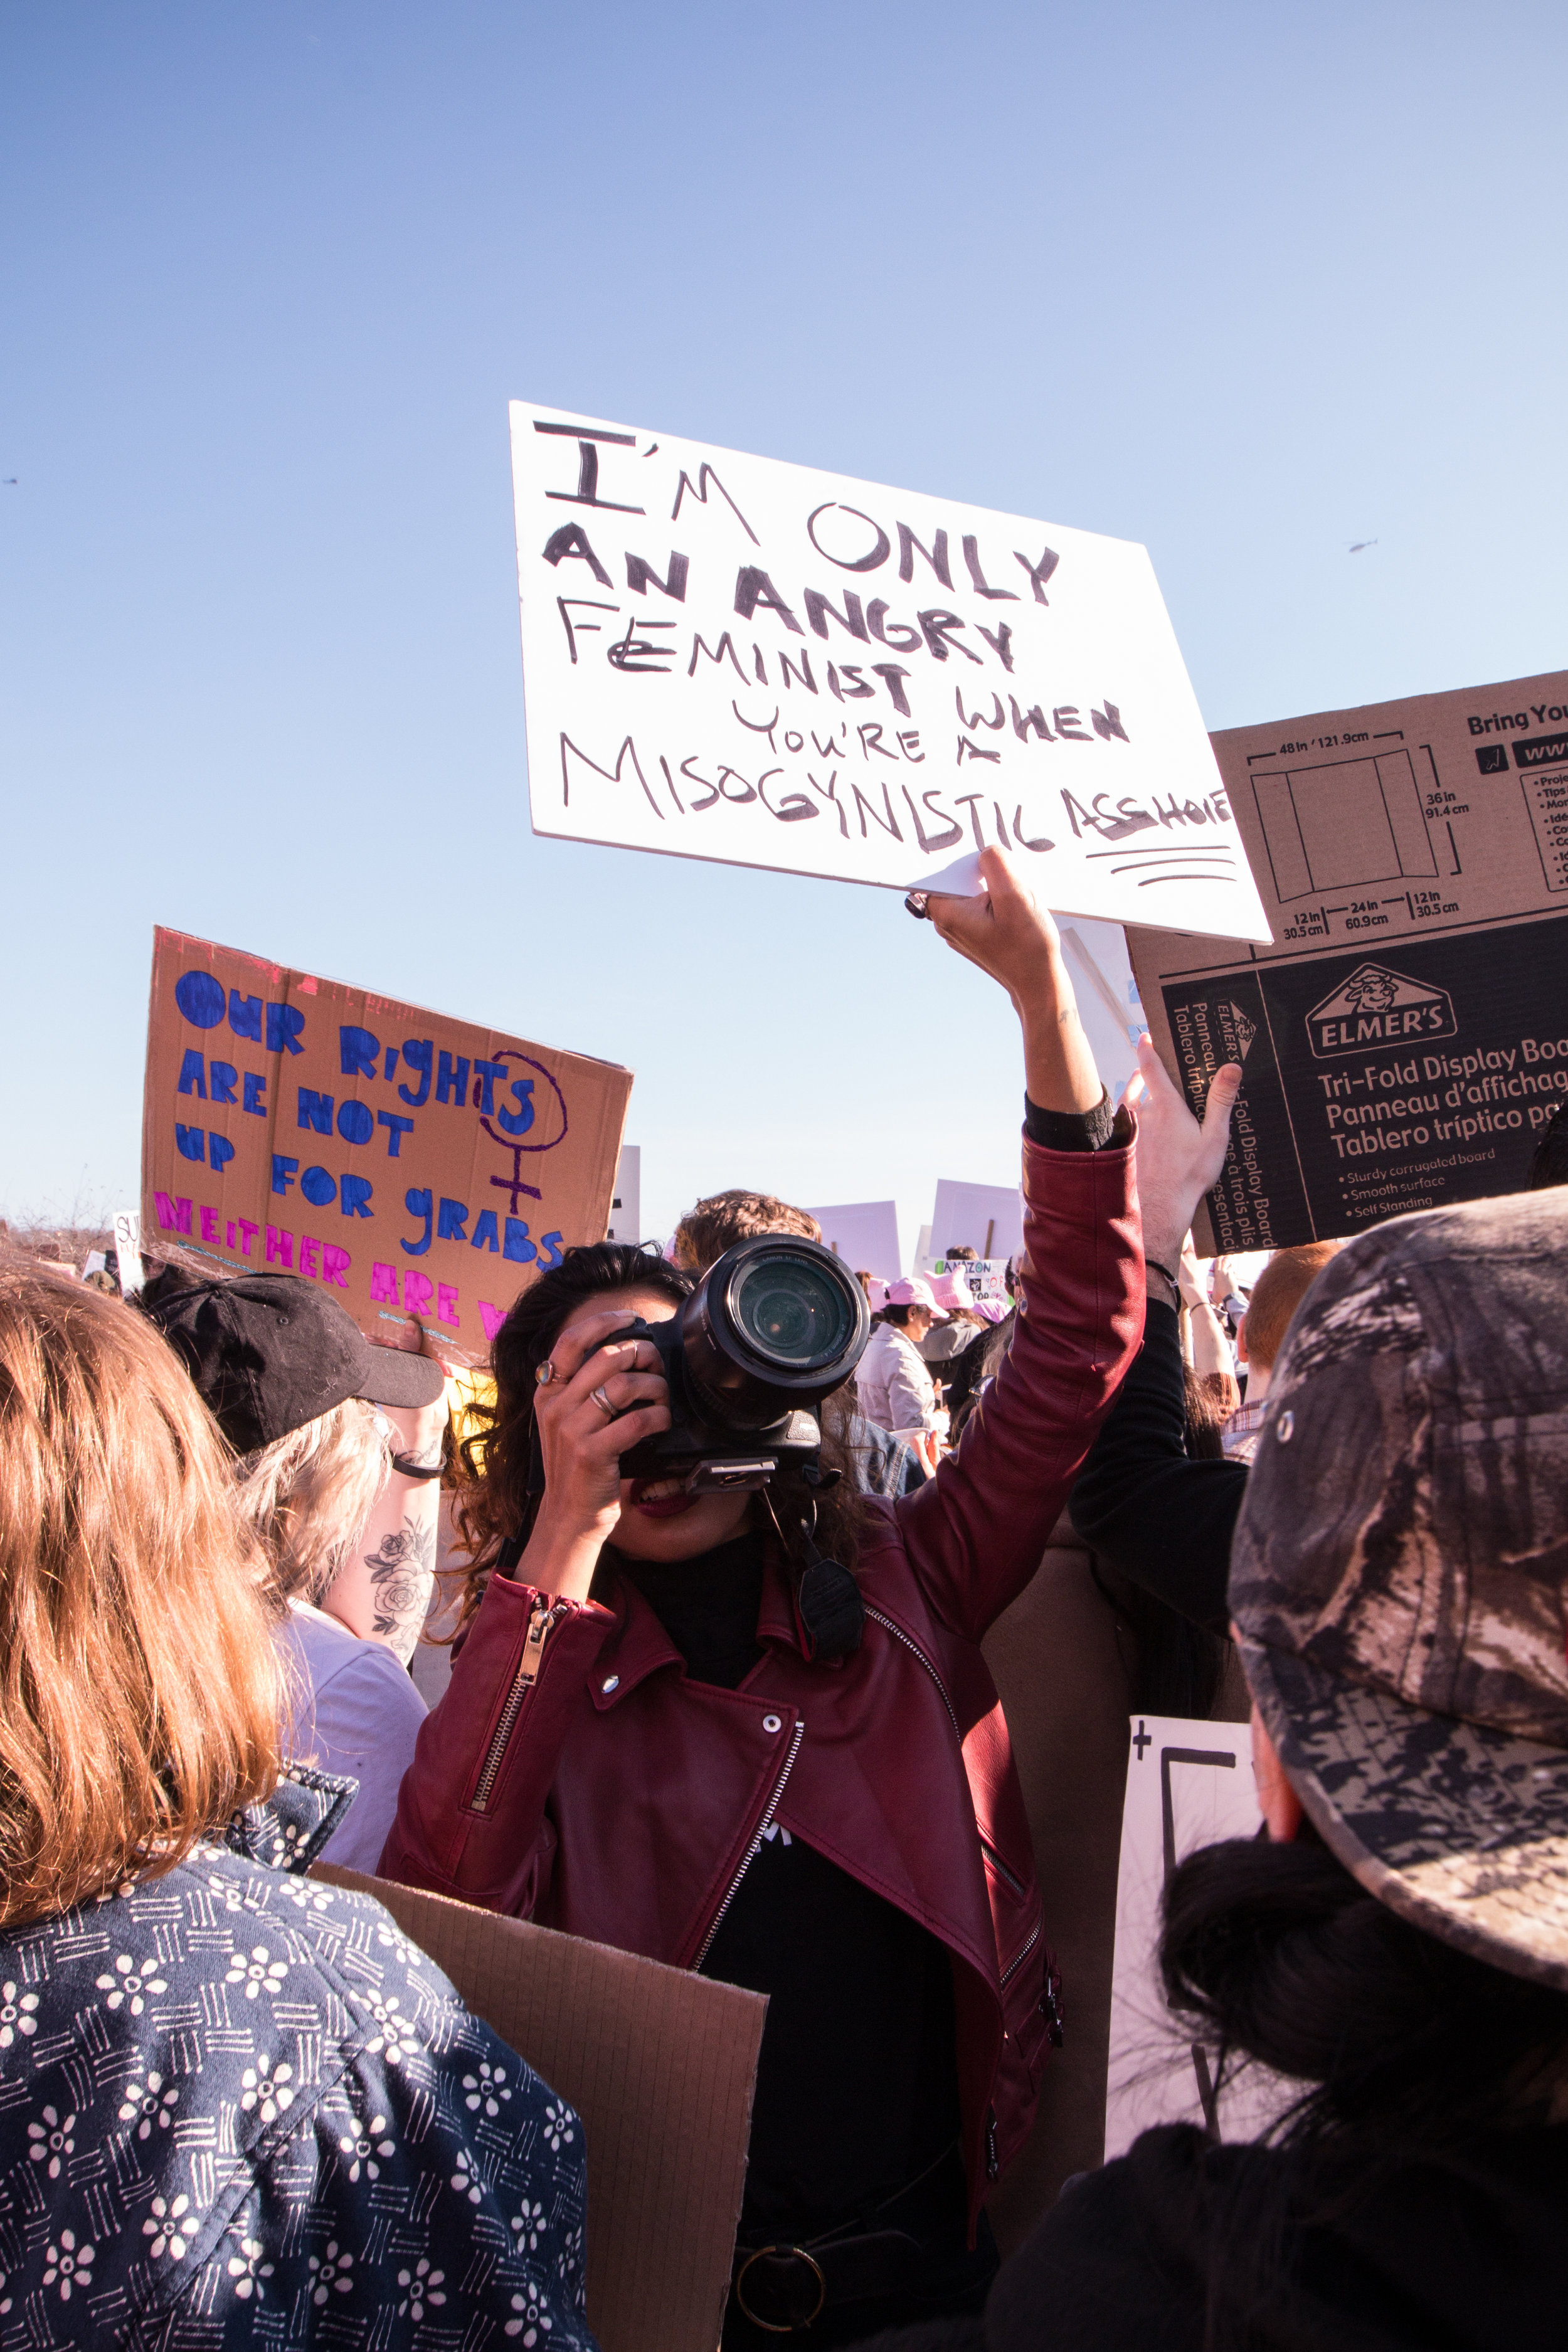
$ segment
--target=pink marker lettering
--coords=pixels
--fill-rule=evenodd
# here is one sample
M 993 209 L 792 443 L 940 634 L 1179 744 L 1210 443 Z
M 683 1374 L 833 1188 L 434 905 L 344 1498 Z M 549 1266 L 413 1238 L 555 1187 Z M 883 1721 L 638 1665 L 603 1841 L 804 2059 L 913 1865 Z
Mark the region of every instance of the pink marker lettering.
M 322 1282 L 347 1288 L 346 1273 L 352 1264 L 351 1253 L 337 1245 L 323 1244 Z
M 441 1282 L 437 1286 L 437 1319 L 454 1328 L 460 1328 L 460 1318 L 458 1311 L 458 1292 L 456 1286 Z
M 412 1269 L 405 1269 L 404 1274 L 403 1302 L 405 1312 L 411 1315 L 428 1315 L 434 1287 L 428 1277 Z
M 216 1244 L 219 1240 L 219 1223 L 216 1211 L 203 1204 L 198 1211 L 201 1237 L 205 1242 Z
M 293 1255 L 294 1237 L 290 1232 L 274 1227 L 269 1223 L 266 1229 L 266 1260 L 268 1265 L 277 1264 L 286 1270 L 291 1270 L 294 1263 Z
M 240 1245 L 242 1255 L 248 1257 L 250 1254 L 251 1243 L 257 1238 L 260 1229 L 258 1225 L 240 1217 L 237 1221 L 241 1238 Z
M 192 1231 L 192 1202 L 188 1199 L 174 1199 L 161 1191 L 154 1194 L 155 1208 L 161 1230 L 190 1235 Z
M 395 1307 L 399 1304 L 397 1270 L 394 1265 L 381 1262 L 373 1262 L 373 1269 L 371 1295 L 373 1302 Z
M 505 1321 L 509 1311 L 482 1299 L 479 1303 L 479 1312 L 487 1341 L 493 1341 Z
M 320 1271 L 319 1253 L 321 1245 L 316 1237 L 301 1235 L 300 1241 L 299 1271 L 302 1276 L 319 1277 Z

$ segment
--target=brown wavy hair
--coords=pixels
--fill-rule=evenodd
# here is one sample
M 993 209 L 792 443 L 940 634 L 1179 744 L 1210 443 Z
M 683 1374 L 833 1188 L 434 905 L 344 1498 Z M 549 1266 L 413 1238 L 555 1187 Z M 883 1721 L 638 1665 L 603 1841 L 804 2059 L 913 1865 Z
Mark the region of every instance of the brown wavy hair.
M 172 1868 L 203 1835 L 220 1833 L 237 1811 L 270 1794 L 279 1778 L 279 1671 L 268 1630 L 266 1558 L 237 1516 L 228 1454 L 186 1373 L 158 1333 L 116 1300 L 12 1258 L 0 1261 L 0 1925 L 57 1913 L 134 1876 Z
M 696 1286 L 692 1276 L 647 1248 L 607 1242 L 574 1248 L 519 1297 L 491 1345 L 491 1366 L 496 1386 L 495 1404 L 476 1402 L 467 1412 L 467 1432 L 457 1450 L 459 1467 L 454 1506 L 455 1523 L 470 1557 L 457 1633 L 472 1622 L 501 1547 L 528 1526 L 534 1376 L 569 1316 L 593 1297 L 634 1288 L 653 1289 L 678 1306 Z M 816 1504 L 816 1547 L 853 1572 L 858 1558 L 862 1501 L 851 1457 L 841 1433 L 845 1417 L 829 1410 L 823 1417 L 822 1464 L 841 1473 L 837 1483 L 814 1492 L 805 1486 L 797 1468 L 781 1470 L 768 1494 L 794 1569 L 802 1568 L 795 1529 Z

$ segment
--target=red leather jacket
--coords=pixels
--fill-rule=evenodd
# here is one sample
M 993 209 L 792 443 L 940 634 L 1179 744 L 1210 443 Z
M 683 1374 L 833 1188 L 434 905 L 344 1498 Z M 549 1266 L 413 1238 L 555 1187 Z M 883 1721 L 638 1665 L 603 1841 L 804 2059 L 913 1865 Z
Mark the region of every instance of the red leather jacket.
M 934 1480 L 898 1503 L 870 1502 L 858 1572 L 867 1621 L 861 1647 L 841 1662 L 811 1664 L 804 1654 L 788 1579 L 770 1561 L 757 1631 L 765 1655 L 735 1691 L 693 1683 L 652 1610 L 623 1582 L 613 1606 L 558 1600 L 496 1573 L 441 1701 L 422 1727 L 381 1864 L 383 1874 L 687 1968 L 699 1966 L 763 1832 L 775 1821 L 919 1921 L 945 1944 L 952 1960 L 963 2143 L 973 2220 L 991 2180 L 1028 2135 L 1047 2043 L 1046 1942 L 1027 1823 L 1001 1707 L 979 1646 L 984 1632 L 1034 1574 L 1076 1474 L 1141 1339 L 1144 1297 L 1131 1148 L 1056 1153 L 1025 1141 L 1025 1309 L 993 1386 Z

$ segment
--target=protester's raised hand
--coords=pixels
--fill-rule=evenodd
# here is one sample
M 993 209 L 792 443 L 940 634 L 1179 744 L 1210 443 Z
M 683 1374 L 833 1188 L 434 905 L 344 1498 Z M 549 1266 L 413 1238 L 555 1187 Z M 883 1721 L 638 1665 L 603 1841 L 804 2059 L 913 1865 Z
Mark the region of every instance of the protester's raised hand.
M 979 867 L 984 888 L 979 895 L 927 894 L 927 914 L 945 942 L 999 982 L 1018 1005 L 1022 996 L 1048 983 L 1050 963 L 1060 955 L 1059 935 L 1050 913 L 1040 908 L 1005 853 L 989 846 L 980 854 Z
M 1211 1078 L 1201 1125 L 1169 1076 L 1147 1036 L 1138 1047 L 1138 1067 L 1127 1087 L 1125 1100 L 1137 1113 L 1136 1163 L 1146 1258 L 1171 1272 L 1175 1270 L 1194 1215 L 1203 1196 L 1218 1179 L 1228 1146 L 1231 1113 L 1242 1082 L 1242 1067 L 1234 1062 L 1222 1066 Z
M 1090 1048 L 1079 1024 L 1072 986 L 1062 957 L 1058 929 L 1049 913 L 1039 906 L 1006 855 L 993 846 L 982 850 L 978 863 L 984 891 L 972 898 L 933 893 L 927 896 L 926 913 L 945 942 L 999 982 L 1010 995 L 1024 1028 L 1026 1090 L 1042 1109 L 1088 1112 L 1100 1100 L 1102 1089 Z

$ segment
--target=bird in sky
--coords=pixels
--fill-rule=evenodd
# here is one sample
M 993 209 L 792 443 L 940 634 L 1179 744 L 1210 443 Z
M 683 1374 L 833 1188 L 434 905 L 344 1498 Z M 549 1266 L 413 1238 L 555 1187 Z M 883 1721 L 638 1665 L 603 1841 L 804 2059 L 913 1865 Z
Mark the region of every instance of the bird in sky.
M 1350 548 L 1348 551 L 1352 554 L 1362 551 L 1367 548 L 1374 546 L 1380 542 L 1374 539 L 1370 541 L 1353 543 Z

